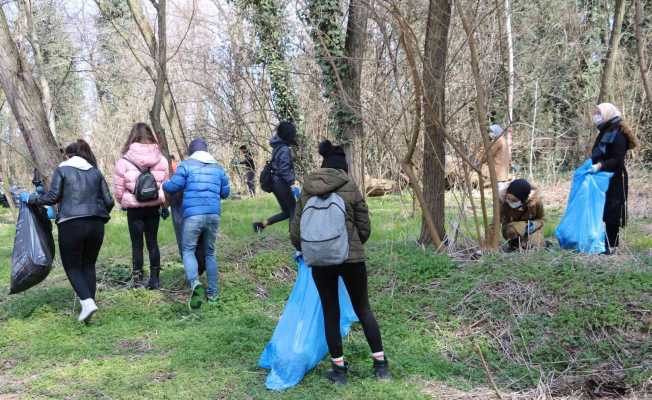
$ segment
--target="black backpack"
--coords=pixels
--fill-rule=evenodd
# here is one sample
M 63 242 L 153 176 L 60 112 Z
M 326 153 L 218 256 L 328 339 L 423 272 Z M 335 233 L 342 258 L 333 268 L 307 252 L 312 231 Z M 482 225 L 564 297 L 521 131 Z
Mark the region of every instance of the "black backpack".
M 159 199 L 159 189 L 158 184 L 154 176 L 151 172 L 149 168 L 143 170 L 135 163 L 125 157 L 122 157 L 128 162 L 138 169 L 140 173 L 139 177 L 137 178 L 135 188 L 133 193 L 137 201 L 143 203 L 153 201 Z
M 261 172 L 260 177 L 260 185 L 262 190 L 268 193 L 273 192 L 273 188 L 274 170 L 272 166 L 272 162 L 270 159 L 265 165 Z

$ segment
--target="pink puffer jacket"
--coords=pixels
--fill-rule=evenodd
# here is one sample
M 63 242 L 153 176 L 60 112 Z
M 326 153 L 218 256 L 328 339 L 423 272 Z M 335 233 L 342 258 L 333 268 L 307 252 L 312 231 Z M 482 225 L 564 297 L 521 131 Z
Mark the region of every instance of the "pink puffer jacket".
M 116 162 L 113 179 L 114 193 L 116 198 L 123 208 L 138 208 L 162 205 L 165 201 L 165 196 L 162 187 L 162 183 L 169 179 L 169 167 L 167 159 L 162 155 L 157 144 L 150 144 L 132 143 L 129 148 L 128 152 L 120 159 Z M 141 173 L 132 163 L 136 164 L 143 170 L 149 168 L 156 180 L 159 186 L 159 199 L 150 202 L 142 203 L 137 201 L 133 193 L 137 180 Z M 126 157 L 129 161 L 125 160 Z

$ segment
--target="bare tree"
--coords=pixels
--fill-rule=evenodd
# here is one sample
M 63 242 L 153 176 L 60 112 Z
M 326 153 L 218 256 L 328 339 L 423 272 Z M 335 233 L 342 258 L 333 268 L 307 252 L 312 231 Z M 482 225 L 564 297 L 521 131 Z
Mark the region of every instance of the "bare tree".
M 641 31 L 643 8 L 640 0 L 635 0 L 635 19 L 634 23 L 635 27 L 635 34 L 638 57 L 638 61 L 641 77 L 649 107 L 652 109 L 652 85 L 648 76 L 647 75 L 647 61 L 645 39 L 643 34 Z
M 614 66 L 621 36 L 623 22 L 625 11 L 626 0 L 616 0 L 615 5 L 614 18 L 609 41 L 609 47 L 604 61 L 601 82 L 600 90 L 598 98 L 598 104 L 608 100 L 612 95 L 611 85 L 612 83 Z
M 44 107 L 43 96 L 30 64 L 20 53 L 12 36 L 4 10 L 0 6 L 0 83 L 10 105 L 14 116 L 22 133 L 31 156 L 37 168 L 47 182 L 61 157 L 57 144 L 51 131 L 47 112 Z
M 423 143 L 423 189 L 426 205 L 423 212 L 430 214 L 440 238 L 444 236 L 445 224 L 445 184 L 446 180 L 445 167 L 445 126 L 446 112 L 445 108 L 446 74 L 448 43 L 448 36 L 451 20 L 451 2 L 447 0 L 430 0 L 426 28 L 423 64 L 424 103 L 426 104 L 424 119 L 425 137 Z M 422 225 L 420 241 L 427 244 L 432 244 L 430 233 L 424 218 Z

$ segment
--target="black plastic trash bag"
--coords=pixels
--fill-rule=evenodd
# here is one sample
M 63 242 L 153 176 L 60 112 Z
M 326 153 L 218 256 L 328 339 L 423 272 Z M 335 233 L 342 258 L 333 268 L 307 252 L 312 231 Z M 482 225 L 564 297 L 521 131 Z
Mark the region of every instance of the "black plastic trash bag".
M 44 280 L 51 271 L 55 252 L 55 247 L 51 223 L 47 216 L 46 210 L 41 207 L 31 206 L 21 203 L 16 228 L 16 232 L 12 257 L 12 265 L 10 289 L 10 294 L 20 293 L 36 285 Z

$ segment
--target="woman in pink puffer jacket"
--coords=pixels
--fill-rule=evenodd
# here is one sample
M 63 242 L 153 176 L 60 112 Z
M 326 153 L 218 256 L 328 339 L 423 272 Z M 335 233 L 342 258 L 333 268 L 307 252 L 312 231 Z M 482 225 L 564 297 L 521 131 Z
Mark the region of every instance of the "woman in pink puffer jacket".
M 142 287 L 143 277 L 143 236 L 147 245 L 150 263 L 150 276 L 147 288 L 152 289 L 159 289 L 160 255 L 157 239 L 160 216 L 167 218 L 167 211 L 164 207 L 165 203 L 165 197 L 162 187 L 162 183 L 169 179 L 169 167 L 167 159 L 161 153 L 157 139 L 149 126 L 144 123 L 136 123 L 132 129 L 128 139 L 122 151 L 122 157 L 116 162 L 113 179 L 114 191 L 117 200 L 123 208 L 127 210 L 128 224 L 132 246 L 132 263 L 133 268 L 132 277 L 134 287 Z M 159 186 L 159 196 L 156 200 L 144 203 L 139 202 L 134 194 L 135 187 L 141 172 L 149 169 Z

